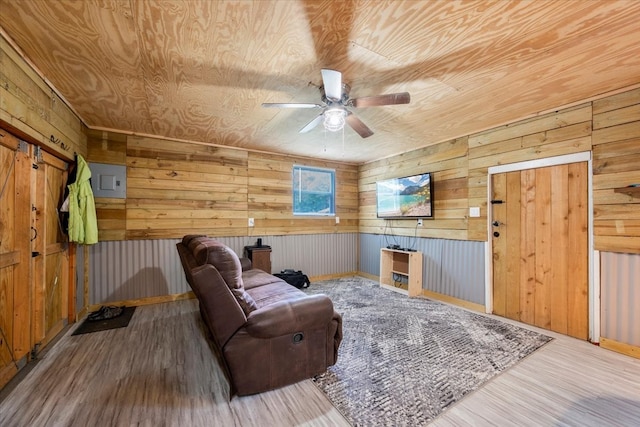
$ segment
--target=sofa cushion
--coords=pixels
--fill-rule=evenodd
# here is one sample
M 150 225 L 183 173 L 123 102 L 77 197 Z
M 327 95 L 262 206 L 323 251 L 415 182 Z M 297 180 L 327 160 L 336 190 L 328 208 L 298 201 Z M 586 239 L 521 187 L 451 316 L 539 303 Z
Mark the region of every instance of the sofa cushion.
M 242 272 L 242 267 L 239 259 L 236 253 L 227 246 L 220 242 L 212 239 L 204 239 L 197 241 L 193 249 L 193 255 L 200 266 L 206 263 L 213 265 L 218 271 L 230 289 L 243 289 Z
M 305 293 L 283 281 L 266 284 L 262 286 L 255 287 L 247 290 L 255 302 L 258 308 L 262 308 L 281 301 L 302 299 L 307 296 Z
M 250 313 L 258 308 L 255 301 L 247 292 L 242 289 L 231 289 L 231 291 L 234 296 L 243 310 L 247 317 Z
M 249 269 L 251 270 L 244 271 L 242 276 L 243 280 L 244 289 L 249 290 L 255 287 L 257 287 L 272 283 L 285 283 L 283 280 L 277 277 L 258 269 Z

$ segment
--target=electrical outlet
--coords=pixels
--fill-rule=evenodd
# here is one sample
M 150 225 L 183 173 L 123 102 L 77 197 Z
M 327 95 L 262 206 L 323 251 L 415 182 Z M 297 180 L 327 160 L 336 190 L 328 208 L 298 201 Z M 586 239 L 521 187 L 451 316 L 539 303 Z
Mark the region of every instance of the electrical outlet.
M 417 225 L 419 226 L 423 226 L 423 218 L 422 220 L 421 218 L 417 220 Z
M 340 223 L 340 219 L 337 215 L 335 218 L 335 223 L 338 224 Z
M 254 218 L 248 218 L 248 227 L 254 227 L 255 223 L 254 222 Z

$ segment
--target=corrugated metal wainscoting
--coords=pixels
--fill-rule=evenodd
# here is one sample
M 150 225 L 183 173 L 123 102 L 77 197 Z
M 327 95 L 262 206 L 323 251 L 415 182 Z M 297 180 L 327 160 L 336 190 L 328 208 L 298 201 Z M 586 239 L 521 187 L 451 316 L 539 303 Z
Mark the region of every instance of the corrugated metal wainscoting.
M 409 237 L 401 236 L 366 234 L 360 234 L 360 271 L 379 277 L 380 271 L 380 249 L 391 244 L 397 244 L 402 247 L 412 248 L 423 253 L 423 289 L 482 305 L 484 305 L 485 251 L 483 242 Z
M 619 342 L 636 346 L 640 346 L 640 254 L 629 254 L 605 252 L 601 252 L 601 336 Z
M 75 309 L 75 313 L 81 312 L 84 307 L 85 268 L 85 253 L 84 246 L 78 245 L 76 248 L 76 288 Z
M 89 255 L 90 275 L 90 304 L 95 304 L 184 293 L 190 290 L 185 278 L 176 248 L 177 239 L 152 240 L 108 241 L 91 246 Z M 357 272 L 357 233 L 338 234 L 235 237 L 223 237 L 218 239 L 235 251 L 238 255 L 242 256 L 244 246 L 254 245 L 258 237 L 262 238 L 264 244 L 272 247 L 271 261 L 273 273 L 286 268 L 301 270 L 310 277 Z

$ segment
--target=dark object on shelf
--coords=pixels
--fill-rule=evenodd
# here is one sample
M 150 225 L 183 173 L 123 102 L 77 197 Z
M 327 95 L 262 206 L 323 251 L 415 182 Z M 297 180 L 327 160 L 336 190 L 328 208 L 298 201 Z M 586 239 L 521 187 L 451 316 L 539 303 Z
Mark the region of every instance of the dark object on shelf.
M 310 283 L 308 276 L 300 271 L 295 271 L 291 269 L 286 269 L 281 271 L 281 273 L 275 273 L 274 276 L 278 277 L 285 281 L 291 285 L 299 289 L 309 287 Z

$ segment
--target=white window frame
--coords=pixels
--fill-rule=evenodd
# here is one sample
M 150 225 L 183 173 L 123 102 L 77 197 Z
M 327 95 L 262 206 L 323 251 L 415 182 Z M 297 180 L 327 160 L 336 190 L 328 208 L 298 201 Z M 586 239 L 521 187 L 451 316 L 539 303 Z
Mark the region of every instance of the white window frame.
M 292 171 L 292 210 L 294 216 L 336 216 L 336 173 L 335 169 L 323 168 L 300 165 L 294 165 Z M 328 173 L 331 177 L 331 189 L 330 193 L 331 197 L 331 201 L 330 212 L 296 212 L 295 208 L 296 204 L 296 197 L 301 197 L 307 192 L 302 190 L 300 181 L 296 183 L 296 170 L 302 172 L 307 171 Z

